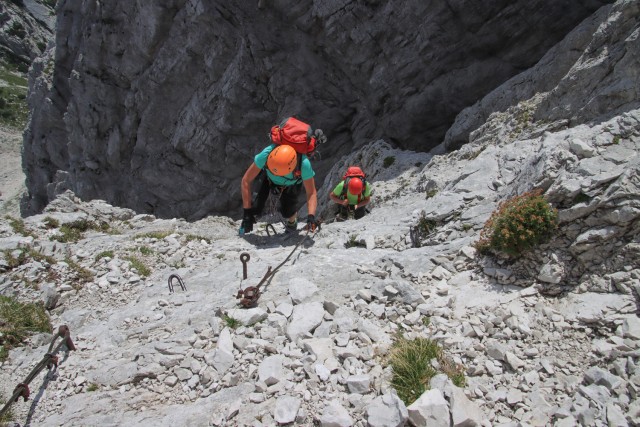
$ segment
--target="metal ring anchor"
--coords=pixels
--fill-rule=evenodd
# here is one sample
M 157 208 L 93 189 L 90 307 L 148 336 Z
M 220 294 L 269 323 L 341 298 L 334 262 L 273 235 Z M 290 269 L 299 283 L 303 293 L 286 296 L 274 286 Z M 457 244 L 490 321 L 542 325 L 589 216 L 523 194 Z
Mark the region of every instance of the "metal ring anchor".
M 240 259 L 243 265 L 243 280 L 246 280 L 248 276 L 247 265 L 248 261 L 250 260 L 250 256 L 248 252 L 244 252 L 240 255 Z
M 179 275 L 175 274 L 171 274 L 168 279 L 169 292 L 172 293 L 174 292 L 173 281 L 173 279 L 177 279 L 179 284 L 183 291 L 186 291 L 186 287 L 182 279 Z
M 269 232 L 270 228 L 273 234 L 274 235 L 278 234 L 277 233 L 273 224 L 267 224 L 265 228 L 267 235 L 268 236 L 270 237 L 272 235 L 270 231 Z

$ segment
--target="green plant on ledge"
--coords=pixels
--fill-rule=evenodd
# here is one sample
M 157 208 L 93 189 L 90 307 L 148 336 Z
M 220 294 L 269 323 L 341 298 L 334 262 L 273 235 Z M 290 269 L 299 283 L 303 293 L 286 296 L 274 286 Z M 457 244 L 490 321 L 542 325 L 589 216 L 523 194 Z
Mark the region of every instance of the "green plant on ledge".
M 355 247 L 366 247 L 366 245 L 362 243 L 362 242 L 358 240 L 357 235 L 353 234 L 349 236 L 349 241 L 345 242 L 344 247 L 347 249 Z
M 139 234 L 135 235 L 133 240 L 137 239 L 142 238 L 149 238 L 154 239 L 161 240 L 170 235 L 174 232 L 169 230 L 165 230 L 163 231 L 156 231 Z
M 71 270 L 75 273 L 77 281 L 74 281 L 73 287 L 78 290 L 81 288 L 82 284 L 91 282 L 94 278 L 94 274 L 89 270 L 83 267 L 74 261 L 70 258 L 66 258 L 65 261 Z
M 141 260 L 134 256 L 128 256 L 124 258 L 130 262 L 132 267 L 136 269 L 139 275 L 145 277 L 149 276 L 151 273 L 151 271 Z
M 10 225 L 14 233 L 19 234 L 25 237 L 37 237 L 34 233 L 27 229 L 25 224 L 23 220 L 19 218 L 14 218 L 8 215 L 4 217 L 9 221 L 9 225 Z
M 108 251 L 103 251 L 96 255 L 94 259 L 96 261 L 98 261 L 102 259 L 103 258 L 114 258 L 114 252 L 110 250 L 106 250 Z
M 224 315 L 224 320 L 227 326 L 232 329 L 235 329 L 241 326 L 241 322 L 238 320 L 227 315 Z
M 14 420 L 15 420 L 15 414 L 13 412 L 11 407 L 9 407 L 0 417 L 0 426 L 10 425 L 8 424 L 4 424 Z M 1 398 L 3 399 L 0 399 L 0 407 L 4 407 L 7 401 L 5 398 Z
M 535 190 L 512 198 L 500 204 L 497 210 L 493 212 L 480 234 L 480 238 L 474 245 L 480 253 L 487 254 L 494 252 L 500 252 L 512 256 L 519 256 L 524 252 L 548 240 L 557 227 L 557 211 L 543 198 L 541 190 Z
M 4 361 L 8 357 L 8 353 L 10 349 L 18 346 L 31 334 L 39 332 L 51 332 L 52 328 L 43 303 L 23 303 L 12 297 L 0 296 L 0 361 Z
M 384 168 L 387 168 L 391 166 L 395 161 L 395 157 L 393 156 L 389 156 L 384 158 L 383 163 Z
M 84 238 L 84 233 L 89 230 L 94 230 L 103 232 L 107 232 L 110 228 L 108 223 L 103 221 L 98 223 L 84 219 L 80 219 L 63 225 L 59 229 L 59 234 L 53 236 L 49 239 L 65 243 L 72 242 L 76 242 Z

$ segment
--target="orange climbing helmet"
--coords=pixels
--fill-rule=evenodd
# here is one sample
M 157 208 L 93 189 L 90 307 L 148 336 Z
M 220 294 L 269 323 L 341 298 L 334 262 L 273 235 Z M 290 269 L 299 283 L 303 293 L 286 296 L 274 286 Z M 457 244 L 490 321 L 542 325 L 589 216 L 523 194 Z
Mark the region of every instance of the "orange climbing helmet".
M 292 147 L 288 145 L 278 145 L 270 153 L 267 160 L 267 167 L 272 174 L 279 176 L 284 176 L 292 172 L 296 168 L 297 158 L 296 150 Z
M 364 184 L 362 180 L 358 177 L 353 177 L 348 180 L 348 190 L 351 194 L 356 195 L 361 195 L 364 189 Z

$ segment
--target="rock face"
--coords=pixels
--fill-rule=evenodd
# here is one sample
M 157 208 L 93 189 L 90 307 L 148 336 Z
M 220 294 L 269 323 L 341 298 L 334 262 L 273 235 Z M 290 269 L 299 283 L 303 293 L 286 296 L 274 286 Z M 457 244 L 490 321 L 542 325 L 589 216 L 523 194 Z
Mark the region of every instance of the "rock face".
M 533 67 L 506 82 L 480 101 L 460 113 L 446 135 L 444 145 L 449 149 L 455 148 L 468 141 L 470 133 L 484 123 L 491 114 L 515 106 L 519 109 L 517 132 L 524 134 L 533 122 L 545 122 L 549 129 L 607 120 L 616 115 L 637 108 L 640 104 L 639 78 L 634 66 L 628 65 L 640 63 L 640 49 L 638 37 L 638 17 L 640 6 L 636 1 L 622 1 L 611 8 L 605 7 L 585 21 L 552 49 Z M 533 103 L 527 101 L 535 96 L 537 102 Z
M 319 181 L 339 157 L 379 137 L 407 149 L 426 151 L 439 144 L 457 113 L 511 77 L 531 67 L 557 42 L 607 1 L 500 1 L 481 5 L 475 2 L 369 1 L 301 1 L 294 6 L 279 0 L 217 2 L 174 0 L 161 5 L 90 0 L 84 2 L 58 1 L 56 49 L 32 68 L 30 104 L 33 118 L 25 134 L 24 166 L 29 193 L 23 202 L 23 214 L 39 212 L 58 194 L 68 188 L 84 199 L 100 198 L 117 205 L 165 217 L 201 218 L 210 213 L 228 213 L 239 207 L 239 178 L 261 145 L 270 126 L 280 118 L 294 114 L 325 130 L 331 141 L 320 149 L 323 158 L 315 163 Z
M 606 74 L 598 73 L 606 59 L 592 60 L 588 48 L 567 74 L 558 73 L 546 93 L 533 94 L 505 110 L 491 113 L 458 151 L 439 155 L 400 150 L 380 139 L 348 154 L 327 173 L 329 179 L 321 189 L 323 227 L 312 236 L 283 232 L 283 225 L 274 224 L 278 236 L 268 236 L 261 221 L 253 234 L 238 237 L 239 221 L 215 215 L 196 221 L 158 218 L 95 200 L 83 202 L 68 191 L 58 197 L 41 214 L 25 218 L 22 226 L 9 218 L 0 218 L 0 290 L 6 296 L 45 303 L 53 326 L 69 325 L 77 348 L 61 358 L 55 374 L 35 378 L 30 389 L 42 391 L 35 402 L 15 402 L 11 408 L 20 424 L 57 425 L 157 425 L 270 426 L 274 425 L 377 426 L 429 425 L 434 420 L 456 426 L 629 426 L 640 425 L 640 323 L 638 316 L 640 281 L 640 108 L 620 109 L 613 100 L 609 119 L 575 125 L 572 119 L 600 101 L 588 94 L 591 104 L 566 87 L 572 75 L 600 76 L 589 83 L 573 78 L 576 88 L 594 87 L 594 93 L 614 93 L 626 77 L 637 78 L 637 23 L 627 27 L 626 18 L 637 15 L 637 2 L 620 1 L 590 24 L 594 41 L 617 33 L 621 37 L 601 50 L 625 53 Z M 551 239 L 515 259 L 482 256 L 473 248 L 487 219 L 504 200 L 535 188 L 539 188 L 558 211 L 559 225 Z M 430 361 L 434 370 L 455 366 L 464 370 L 464 387 L 441 373 L 430 379 L 429 389 L 413 402 L 402 402 L 394 388 L 387 356 L 397 335 L 436 341 L 448 359 Z M 325 195 L 350 163 L 362 164 L 374 189 L 371 212 L 358 221 L 332 222 Z M 51 335 L 41 333 L 10 353 L 0 370 L 0 390 L 13 390 L 46 352 Z M 237 291 L 254 285 L 276 265 L 255 308 L 238 308 Z M 533 119 L 546 110 L 552 118 L 556 110 L 545 105 L 557 95 L 554 105 L 567 114 L 559 122 Z M 75 240 L 59 238 L 74 224 L 95 224 Z M 168 290 L 167 279 L 179 273 L 187 287 Z M 239 255 L 250 253 L 246 280 Z M 498 98 L 493 92 L 482 105 Z
M 15 233 L 9 218 L 0 218 L 0 290 L 21 300 L 40 300 L 47 306 L 53 326 L 69 325 L 77 350 L 64 354 L 54 375 L 35 377 L 30 388 L 44 391 L 36 403 L 18 401 L 11 406 L 16 420 L 44 426 L 73 425 L 202 425 L 223 426 L 322 425 L 326 426 L 493 425 L 639 425 L 640 322 L 636 313 L 640 288 L 639 196 L 640 108 L 592 127 L 583 125 L 523 140 L 501 140 L 499 129 L 508 135 L 513 116 L 497 113 L 462 150 L 439 156 L 396 150 L 380 140 L 352 154 L 367 164 L 375 191 L 371 212 L 359 221 L 327 222 L 310 240 L 294 233 L 268 237 L 262 230 L 241 238 L 237 235 L 238 221 L 215 216 L 192 222 L 154 218 L 96 200 L 84 203 L 68 192 L 51 202 L 42 214 L 24 218 L 23 235 Z M 480 256 L 472 246 L 488 216 L 500 202 L 523 187 L 542 185 L 559 211 L 561 225 L 552 239 L 514 262 Z M 417 401 L 405 404 L 396 395 L 385 355 L 399 332 L 407 339 L 428 338 L 438 343 L 453 363 L 464 368 L 465 387 L 457 387 L 443 374 L 431 378 L 430 387 Z M 12 350 L 0 370 L 0 390 L 13 390 L 46 352 L 51 335 L 32 336 L 26 346 Z M 284 261 L 253 309 L 239 308 L 235 296 L 239 287 L 255 286 L 269 268 Z M 64 229 L 80 222 L 97 224 L 76 241 L 58 242 Z M 435 222 L 433 233 L 414 239 L 410 230 L 423 219 Z M 187 287 L 168 290 L 167 277 L 179 273 Z M 245 281 L 238 254 L 250 253 Z M 614 145 L 614 134 L 627 135 Z M 385 158 L 396 159 L 385 168 Z
M 51 15 L 52 9 L 43 2 L 32 0 L 8 0 L 0 3 L 0 58 L 16 65 L 20 71 L 26 72 L 29 66 L 34 59 L 43 53 L 47 45 L 52 38 L 54 22 Z

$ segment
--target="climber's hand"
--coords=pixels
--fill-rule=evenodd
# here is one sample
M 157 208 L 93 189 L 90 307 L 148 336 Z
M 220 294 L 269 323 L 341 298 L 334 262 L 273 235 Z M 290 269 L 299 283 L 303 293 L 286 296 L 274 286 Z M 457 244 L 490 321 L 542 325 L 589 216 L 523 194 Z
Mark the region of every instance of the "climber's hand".
M 249 209 L 245 208 L 244 210 L 243 219 L 239 231 L 239 235 L 244 235 L 245 233 L 249 233 L 253 231 L 253 224 L 255 224 L 255 217 L 253 213 L 253 209 L 249 208 Z
M 305 230 L 312 232 L 316 232 L 320 227 L 320 223 L 315 219 L 315 216 L 310 214 L 307 218 L 307 223 L 305 227 Z

